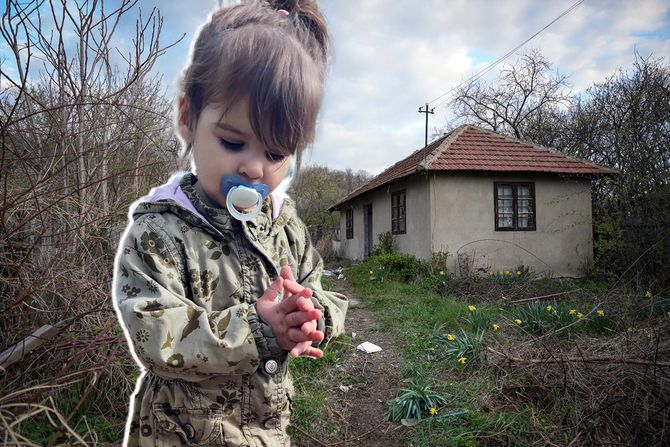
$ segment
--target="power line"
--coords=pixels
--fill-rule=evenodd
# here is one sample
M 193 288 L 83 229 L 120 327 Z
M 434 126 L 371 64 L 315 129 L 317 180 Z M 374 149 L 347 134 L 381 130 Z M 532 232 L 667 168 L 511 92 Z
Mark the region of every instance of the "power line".
M 491 64 L 466 80 L 434 99 L 426 104 L 430 104 L 445 96 L 450 95 L 462 86 L 466 84 L 479 79 L 494 68 L 520 48 L 537 36 L 563 17 L 568 14 L 582 4 L 586 0 L 578 0 L 550 22 L 538 31 Z M 449 96 L 445 99 L 433 107 L 438 107 L 452 98 Z

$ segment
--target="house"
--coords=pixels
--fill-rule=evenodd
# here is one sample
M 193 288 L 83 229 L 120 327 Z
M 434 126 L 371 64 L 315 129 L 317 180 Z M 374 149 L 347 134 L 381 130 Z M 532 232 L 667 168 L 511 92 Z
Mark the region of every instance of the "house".
M 380 233 L 391 231 L 394 236 L 397 250 L 429 260 L 434 252 L 449 252 L 448 269 L 454 273 L 501 271 L 513 271 L 520 265 L 554 276 L 581 277 L 593 260 L 591 182 L 596 176 L 616 174 L 617 170 L 567 156 L 553 149 L 509 137 L 472 125 L 463 125 L 390 167 L 333 205 L 330 210 L 340 210 L 340 256 L 354 260 L 368 256 Z

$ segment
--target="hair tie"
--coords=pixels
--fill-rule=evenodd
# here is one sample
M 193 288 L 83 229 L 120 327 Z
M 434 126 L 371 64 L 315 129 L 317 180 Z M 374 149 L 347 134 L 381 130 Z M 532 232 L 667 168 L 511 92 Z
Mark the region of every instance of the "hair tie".
M 288 16 L 291 14 L 286 10 L 282 9 L 278 9 L 280 10 L 277 10 L 277 12 L 286 16 Z

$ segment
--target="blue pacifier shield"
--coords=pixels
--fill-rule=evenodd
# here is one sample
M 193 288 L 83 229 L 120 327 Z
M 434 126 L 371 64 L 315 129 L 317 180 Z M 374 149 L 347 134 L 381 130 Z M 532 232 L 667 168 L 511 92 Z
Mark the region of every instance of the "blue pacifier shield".
M 269 187 L 265 184 L 253 184 L 245 183 L 244 179 L 237 175 L 233 174 L 229 174 L 224 176 L 221 180 L 220 185 L 220 190 L 223 196 L 227 196 L 231 188 L 241 186 L 255 190 L 261 194 L 261 198 L 264 199 L 267 195 L 269 191 Z
M 234 174 L 228 174 L 221 179 L 220 186 L 221 193 L 226 197 L 226 206 L 230 214 L 237 219 L 243 221 L 247 221 L 253 219 L 259 214 L 262 207 L 262 202 L 269 192 L 269 187 L 264 184 L 252 184 L 246 183 L 242 177 Z M 254 208 L 250 211 L 240 212 L 237 207 L 244 209 Z

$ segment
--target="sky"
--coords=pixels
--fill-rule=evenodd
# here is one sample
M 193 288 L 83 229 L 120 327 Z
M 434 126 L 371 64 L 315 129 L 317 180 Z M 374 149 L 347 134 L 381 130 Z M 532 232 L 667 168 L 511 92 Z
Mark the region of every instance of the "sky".
M 577 0 L 320 0 L 320 5 L 329 23 L 334 47 L 334 55 L 325 87 L 325 94 L 314 146 L 304 160 L 303 165 L 317 164 L 334 169 L 365 170 L 375 175 L 424 145 L 425 115 L 418 113 L 419 107 L 449 91 L 505 54 L 545 26 L 574 4 Z M 538 49 L 560 73 L 568 75 L 573 93 L 578 93 L 614 74 L 619 68 L 630 69 L 637 51 L 641 56 L 670 59 L 670 0 L 586 0 L 568 14 L 556 22 L 503 62 L 512 63 L 532 47 Z M 121 25 L 115 44 L 122 47 L 134 26 L 133 22 L 140 7 L 145 15 L 153 7 L 159 8 L 164 20 L 161 41 L 167 43 L 185 35 L 183 40 L 165 53 L 154 66 L 171 93 L 181 70 L 187 62 L 190 43 L 201 24 L 218 4 L 218 0 L 192 0 L 188 2 L 165 0 L 139 0 L 138 5 Z M 429 119 L 429 134 L 444 129 L 451 117 L 448 102 L 440 104 L 444 97 L 430 104 L 436 111 Z M 489 80 L 496 76 L 497 68 L 488 73 Z M 235 0 L 221 0 L 225 6 Z

